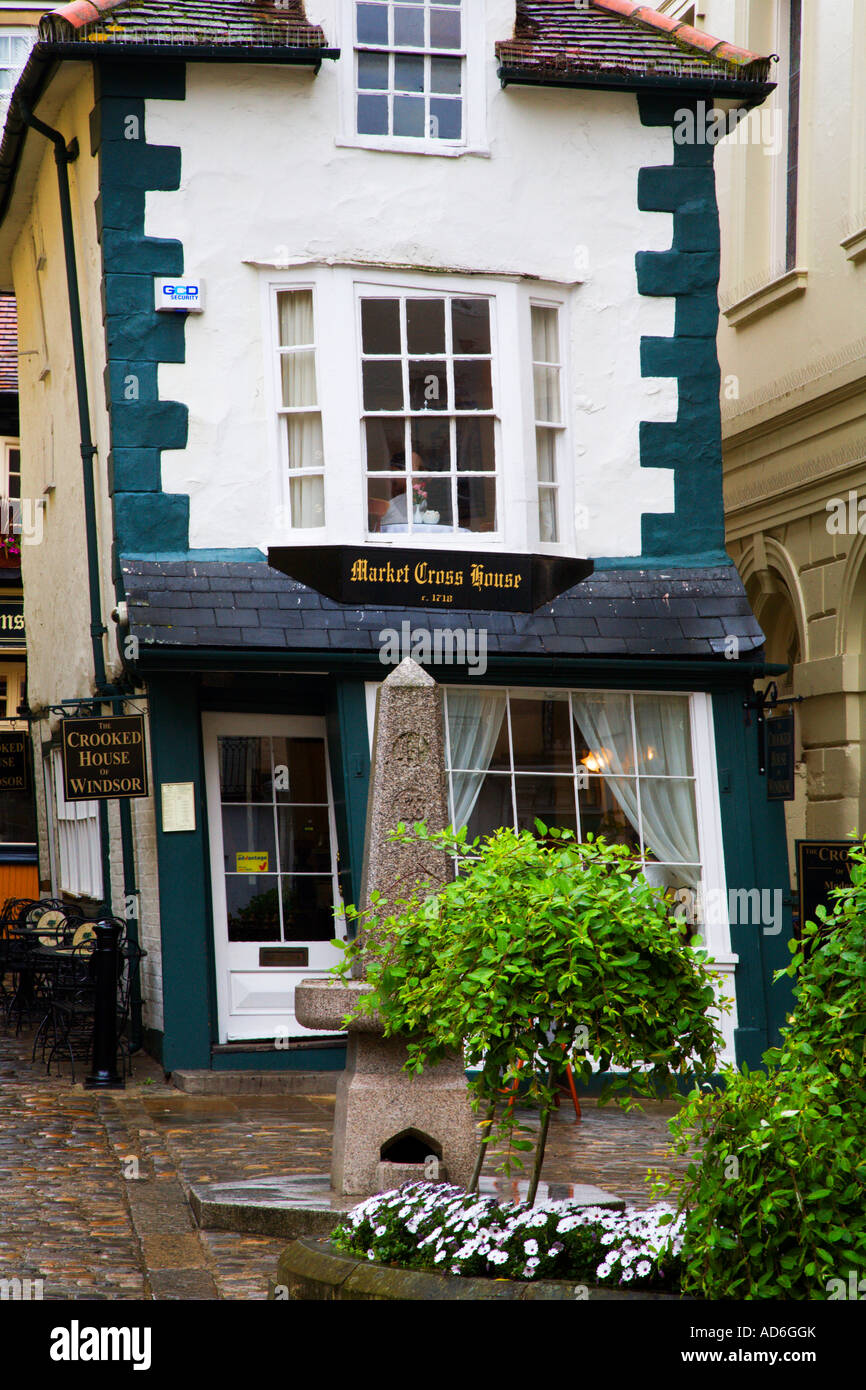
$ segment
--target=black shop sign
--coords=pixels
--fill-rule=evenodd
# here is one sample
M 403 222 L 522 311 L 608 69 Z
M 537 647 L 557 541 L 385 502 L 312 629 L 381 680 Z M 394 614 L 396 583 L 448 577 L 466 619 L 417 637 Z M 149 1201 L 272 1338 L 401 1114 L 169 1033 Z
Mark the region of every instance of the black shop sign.
M 793 713 L 768 719 L 765 726 L 766 740 L 767 796 L 769 801 L 789 801 L 795 799 L 795 730 Z
M 799 895 L 799 919 L 801 926 L 808 920 L 820 924 L 815 910 L 821 904 L 831 913 L 835 910 L 836 900 L 832 895 L 832 889 L 850 886 L 850 857 L 851 841 L 801 841 L 796 841 Z
M 435 608 L 447 610 L 531 613 L 588 577 L 594 571 L 592 561 L 549 556 L 508 554 L 485 551 L 422 551 L 379 546 L 270 547 L 267 564 L 337 602 L 359 608 Z
M 29 766 L 28 745 L 28 736 L 25 732 L 3 731 L 0 735 L 0 793 L 26 790 L 29 785 L 28 770 Z
M 64 778 L 64 798 L 71 802 L 148 796 L 144 716 L 138 715 L 68 718 L 62 723 L 62 747 Z

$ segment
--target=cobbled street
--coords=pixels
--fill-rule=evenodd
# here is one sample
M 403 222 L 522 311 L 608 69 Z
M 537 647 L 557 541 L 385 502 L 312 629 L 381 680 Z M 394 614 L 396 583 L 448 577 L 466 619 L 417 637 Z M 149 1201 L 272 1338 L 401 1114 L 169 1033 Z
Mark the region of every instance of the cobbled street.
M 43 1064 L 30 1061 L 31 1039 L 0 1032 L 0 1279 L 42 1280 L 44 1300 L 263 1299 L 286 1240 L 197 1229 L 186 1197 L 192 1183 L 329 1171 L 333 1095 L 186 1095 L 166 1084 L 159 1064 L 139 1055 L 125 1091 L 96 1093 L 55 1075 L 46 1077 Z M 672 1104 L 654 1104 L 629 1114 L 584 1101 L 582 1122 L 576 1125 L 570 1103 L 564 1100 L 551 1128 L 544 1174 L 546 1181 L 594 1183 L 638 1206 L 650 1203 L 647 1168 L 671 1171 L 666 1119 L 675 1112 Z

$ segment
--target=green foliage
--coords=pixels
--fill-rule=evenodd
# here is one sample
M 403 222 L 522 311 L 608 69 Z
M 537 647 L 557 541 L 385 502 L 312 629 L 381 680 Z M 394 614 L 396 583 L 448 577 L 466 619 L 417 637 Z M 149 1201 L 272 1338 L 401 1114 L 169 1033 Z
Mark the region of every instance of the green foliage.
M 846 1280 L 852 1270 L 861 1278 L 866 1266 L 866 841 L 852 847 L 852 884 L 837 891 L 834 914 L 818 909 L 820 924 L 806 923 L 802 944 L 791 943 L 793 962 L 783 974 L 798 978 L 795 1007 L 780 1047 L 765 1054 L 766 1072 L 727 1071 L 725 1090 L 711 1094 L 696 1092 L 671 1124 L 680 1153 L 695 1144 L 701 1149 L 679 1188 L 680 1210 L 685 1213 L 683 1289 L 713 1299 L 817 1299 L 834 1292 L 829 1280 Z
M 606 1092 L 618 1091 L 627 1107 L 629 1091 L 652 1095 L 672 1089 L 678 1073 L 714 1069 L 718 1033 L 708 1011 L 715 999 L 705 954 L 684 948 L 669 903 L 640 875 L 638 861 L 628 848 L 597 839 L 578 844 L 571 833 L 538 825 L 542 840 L 527 831 L 502 830 L 467 845 L 464 831 L 429 833 L 423 825 L 394 832 L 402 842 L 422 842 L 456 858 L 460 873 L 439 893 L 394 904 L 374 900 L 367 915 L 348 909 L 368 932 L 347 948 L 342 973 L 363 949 L 373 992 L 362 1008 L 380 1012 L 387 1033 L 409 1034 L 407 1067 L 418 1072 L 439 1061 L 447 1050 L 463 1048 L 468 1064 L 479 1069 L 472 1084 L 476 1101 L 487 1109 L 487 1135 L 512 1150 L 532 1146 L 514 1137 L 513 1107 L 500 1105 L 497 1125 L 491 1112 L 507 1086 L 519 1081 L 522 1098 L 549 1111 L 568 1063 L 579 1078 L 589 1078 L 595 1060 L 600 1070 L 623 1069 Z

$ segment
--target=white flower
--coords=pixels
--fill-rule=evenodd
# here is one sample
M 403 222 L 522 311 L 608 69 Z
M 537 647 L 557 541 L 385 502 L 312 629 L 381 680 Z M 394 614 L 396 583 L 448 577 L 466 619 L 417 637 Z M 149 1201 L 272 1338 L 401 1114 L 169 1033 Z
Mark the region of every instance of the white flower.
M 634 1275 L 634 1270 L 627 1268 L 623 1270 L 621 1277 L 622 1282 L 627 1282 L 633 1279 Z
M 367 1251 L 367 1257 L 370 1261 L 375 1260 L 375 1253 L 372 1249 Z
M 607 1262 L 603 1262 L 596 1268 L 596 1276 L 600 1279 L 604 1279 L 608 1277 L 610 1273 L 610 1267 Z
M 386 1234 L 387 1228 L 384 1224 L 375 1229 L 375 1233 L 378 1238 Z
M 527 1255 L 534 1256 L 538 1254 L 538 1248 L 539 1250 L 538 1242 L 534 1239 L 530 1239 L 524 1242 L 524 1250 Z
M 495 1265 L 500 1265 L 507 1262 L 509 1257 L 506 1251 L 495 1250 L 490 1253 L 488 1259 Z
M 637 1265 L 637 1274 L 641 1277 L 646 1277 L 651 1273 L 652 1269 L 651 1262 L 644 1260 Z
M 616 1233 L 611 1232 L 607 1232 L 601 1236 L 600 1243 L 605 1246 L 608 1246 L 614 1243 L 617 1239 Z
M 434 1258 L 434 1262 L 437 1263 L 446 1258 L 447 1254 L 446 1250 L 441 1250 L 437 1252 Z

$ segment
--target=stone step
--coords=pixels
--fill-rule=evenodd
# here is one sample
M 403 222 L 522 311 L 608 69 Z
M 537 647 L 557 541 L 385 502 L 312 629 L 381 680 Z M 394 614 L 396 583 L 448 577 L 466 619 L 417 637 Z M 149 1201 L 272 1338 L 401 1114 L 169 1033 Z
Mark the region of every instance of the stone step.
M 178 1070 L 171 1073 L 171 1084 L 183 1093 L 201 1095 L 232 1095 L 241 1094 L 280 1095 L 284 1094 L 333 1095 L 340 1072 L 336 1071 L 202 1070 Z
M 293 1175 L 234 1182 L 196 1184 L 190 1188 L 190 1203 L 200 1228 L 269 1235 L 295 1239 L 305 1236 L 330 1235 L 342 1214 L 360 1203 L 363 1197 L 334 1194 L 328 1175 Z M 619 1212 L 626 1208 L 623 1200 L 592 1185 L 564 1183 L 540 1183 L 537 1200 L 566 1200 L 580 1206 L 596 1206 Z M 525 1200 L 529 1182 L 482 1177 L 479 1194 L 515 1202 Z

